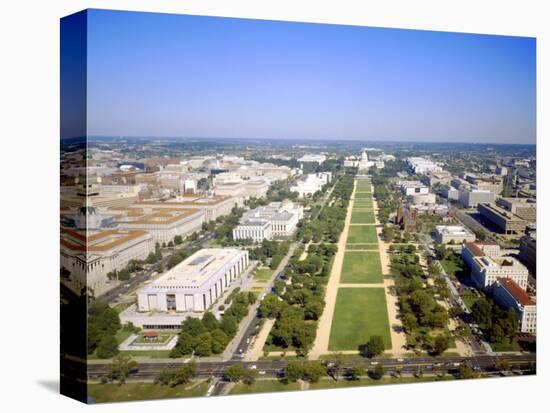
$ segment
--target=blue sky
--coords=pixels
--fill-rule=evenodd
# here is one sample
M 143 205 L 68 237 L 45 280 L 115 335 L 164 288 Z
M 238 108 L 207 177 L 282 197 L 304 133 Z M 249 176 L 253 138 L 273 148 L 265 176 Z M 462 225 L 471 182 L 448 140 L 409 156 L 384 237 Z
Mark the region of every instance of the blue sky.
M 213 137 L 283 139 L 350 139 L 373 140 L 525 143 L 534 143 L 536 130 L 535 39 L 527 38 L 267 21 L 92 10 L 88 17 L 88 134 L 95 135 Z

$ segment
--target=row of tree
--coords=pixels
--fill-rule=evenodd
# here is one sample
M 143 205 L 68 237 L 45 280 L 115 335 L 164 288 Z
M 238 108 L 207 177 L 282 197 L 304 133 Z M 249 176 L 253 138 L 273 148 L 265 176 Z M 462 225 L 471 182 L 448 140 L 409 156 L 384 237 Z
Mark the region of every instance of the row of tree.
M 255 302 L 256 298 L 253 293 L 245 292 L 234 290 L 227 301 L 231 305 L 224 311 L 223 315 L 219 321 L 211 312 L 205 312 L 202 319 L 190 317 L 183 321 L 176 346 L 171 350 L 170 357 L 175 358 L 181 357 L 187 355 L 194 354 L 200 357 L 205 357 L 215 354 L 219 354 L 223 352 L 230 341 L 235 335 L 237 331 L 239 322 L 247 315 L 249 306 Z

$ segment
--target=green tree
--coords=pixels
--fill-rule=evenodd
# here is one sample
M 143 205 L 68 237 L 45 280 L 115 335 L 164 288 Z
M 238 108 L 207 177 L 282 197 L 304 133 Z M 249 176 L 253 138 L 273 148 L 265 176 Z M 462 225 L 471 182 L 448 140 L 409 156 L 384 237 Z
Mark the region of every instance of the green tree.
M 432 351 L 434 355 L 440 355 L 444 352 L 449 348 L 449 338 L 445 335 L 438 335 L 434 340 Z
M 377 365 L 373 370 L 369 372 L 370 377 L 374 379 L 375 380 L 379 380 L 384 376 L 385 372 L 383 366 L 379 365 Z
M 118 344 L 117 340 L 116 340 L 115 336 L 111 335 L 105 335 L 101 340 L 97 348 L 96 353 L 99 358 L 104 359 L 111 358 L 119 353 Z
M 378 335 L 372 335 L 366 345 L 366 355 L 371 358 L 379 355 L 383 353 L 385 347 L 384 344 L 382 337 Z
M 119 354 L 113 358 L 112 363 L 107 366 L 108 375 L 111 380 L 115 380 L 120 383 L 124 383 L 129 374 L 137 367 L 137 363 L 129 355 Z
M 240 381 L 243 377 L 246 369 L 240 364 L 235 364 L 230 366 L 225 370 L 224 375 L 227 380 L 231 382 L 236 382 Z

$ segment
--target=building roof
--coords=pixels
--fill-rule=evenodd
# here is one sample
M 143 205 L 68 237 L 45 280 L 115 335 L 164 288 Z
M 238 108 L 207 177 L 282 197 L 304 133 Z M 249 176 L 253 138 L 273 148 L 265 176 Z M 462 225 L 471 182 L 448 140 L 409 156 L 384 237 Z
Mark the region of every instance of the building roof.
M 65 228 L 61 228 L 61 245 L 67 249 L 75 251 L 100 252 L 104 252 L 115 248 L 119 246 L 148 234 L 145 230 L 130 230 L 126 231 L 120 230 L 112 230 L 100 231 L 86 237 L 85 231 L 81 231 Z
M 505 288 L 508 293 L 519 303 L 524 306 L 529 305 L 536 305 L 536 303 L 518 284 L 511 279 L 507 278 L 499 278 L 498 280 L 504 289 Z
M 481 248 L 475 243 L 470 243 L 472 242 L 464 244 L 466 247 L 474 256 L 479 257 L 485 256 L 485 254 Z

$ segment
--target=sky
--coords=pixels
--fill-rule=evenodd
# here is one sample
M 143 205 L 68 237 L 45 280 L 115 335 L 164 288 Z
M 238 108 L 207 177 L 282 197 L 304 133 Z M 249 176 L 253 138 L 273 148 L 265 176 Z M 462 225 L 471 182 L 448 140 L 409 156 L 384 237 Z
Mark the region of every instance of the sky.
M 161 136 L 279 139 L 469 142 L 508 143 L 536 143 L 536 41 L 531 38 L 422 31 L 160 14 L 92 10 L 88 12 L 87 95 L 87 130 L 89 135 L 124 136 Z

